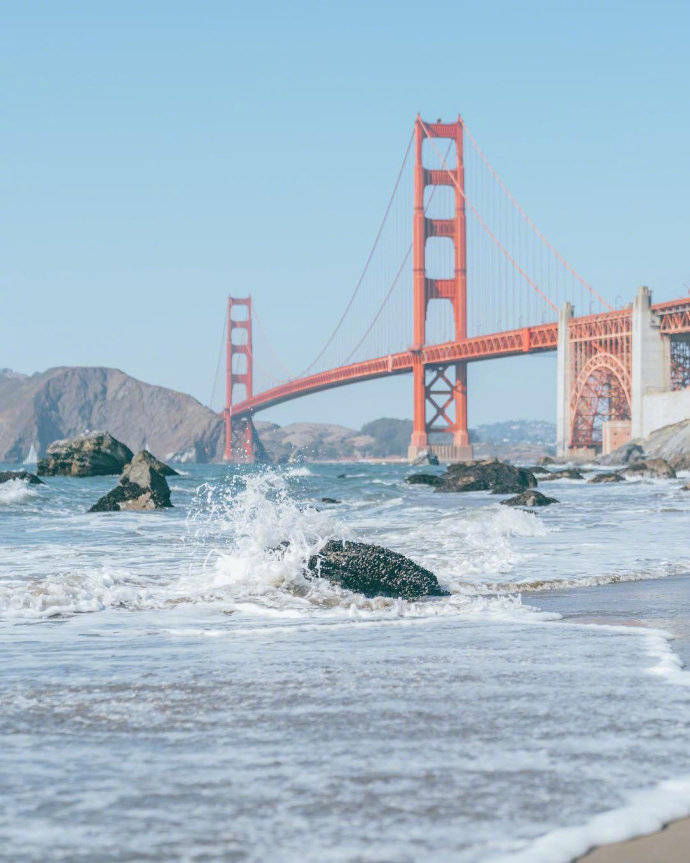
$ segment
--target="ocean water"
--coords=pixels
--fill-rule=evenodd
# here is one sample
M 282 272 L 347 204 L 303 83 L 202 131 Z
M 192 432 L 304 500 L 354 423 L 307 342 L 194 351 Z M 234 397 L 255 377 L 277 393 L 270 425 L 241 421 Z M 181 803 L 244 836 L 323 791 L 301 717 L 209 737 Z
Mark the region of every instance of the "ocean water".
M 596 843 L 647 831 L 690 811 L 690 632 L 690 497 L 678 479 L 595 486 L 573 481 L 551 481 L 542 488 L 561 503 L 534 513 L 503 507 L 488 493 L 447 495 L 403 482 L 410 469 L 394 465 L 338 464 L 277 469 L 189 466 L 170 480 L 174 509 L 156 513 L 87 514 L 88 507 L 115 482 L 113 478 L 48 479 L 45 486 L 0 484 L 0 861 L 487 861 L 564 863 Z M 305 557 L 333 536 L 385 544 L 435 571 L 451 596 L 420 601 L 366 599 L 302 574 Z M 291 542 L 285 555 L 274 550 L 284 539 Z

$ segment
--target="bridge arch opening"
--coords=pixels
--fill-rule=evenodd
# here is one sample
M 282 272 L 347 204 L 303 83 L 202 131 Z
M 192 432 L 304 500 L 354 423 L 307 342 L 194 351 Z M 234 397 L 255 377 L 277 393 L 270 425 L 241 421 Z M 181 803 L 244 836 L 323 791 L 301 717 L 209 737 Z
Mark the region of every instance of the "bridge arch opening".
M 631 416 L 631 385 L 629 372 L 616 356 L 606 353 L 599 353 L 590 358 L 581 370 L 574 385 L 571 403 L 571 448 L 577 448 L 601 450 L 602 445 L 603 423 L 612 420 L 629 420 Z

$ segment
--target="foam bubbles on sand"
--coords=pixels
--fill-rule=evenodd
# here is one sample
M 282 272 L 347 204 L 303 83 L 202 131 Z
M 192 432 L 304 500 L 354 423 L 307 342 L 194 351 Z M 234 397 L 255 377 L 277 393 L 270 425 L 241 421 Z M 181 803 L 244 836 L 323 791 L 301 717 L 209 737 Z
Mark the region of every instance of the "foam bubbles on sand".
M 630 793 L 626 805 L 595 816 L 583 825 L 556 829 L 541 837 L 522 851 L 491 858 L 487 863 L 569 863 L 595 846 L 618 842 L 657 831 L 670 821 L 690 815 L 690 776 L 662 782 L 652 788 Z

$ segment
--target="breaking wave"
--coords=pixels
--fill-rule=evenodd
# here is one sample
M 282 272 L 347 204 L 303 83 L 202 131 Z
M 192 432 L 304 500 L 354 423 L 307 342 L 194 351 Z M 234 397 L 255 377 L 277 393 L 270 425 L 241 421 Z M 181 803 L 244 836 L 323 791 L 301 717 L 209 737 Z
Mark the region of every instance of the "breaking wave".
M 6 506 L 27 501 L 37 497 L 38 493 L 36 489 L 30 486 L 28 482 L 18 479 L 13 479 L 0 484 L 0 506 Z
M 331 538 L 353 539 L 353 532 L 333 510 L 326 511 L 295 499 L 289 492 L 286 476 L 270 471 L 217 484 L 205 483 L 196 489 L 184 530 L 182 563 L 173 572 L 162 563 L 136 568 L 101 566 L 87 572 L 55 572 L 38 579 L 16 578 L 0 583 L 0 615 L 17 619 L 33 619 L 118 608 L 133 610 L 162 609 L 188 603 L 208 603 L 227 611 L 292 616 L 369 616 L 418 617 L 444 615 L 463 615 L 475 618 L 509 620 L 550 620 L 559 616 L 524 605 L 518 595 L 487 596 L 465 584 L 457 591 L 449 579 L 439 578 L 452 592 L 451 597 L 412 601 L 382 597 L 367 598 L 305 573 L 305 562 Z M 512 511 L 493 512 L 492 542 L 513 534 L 545 530 L 528 514 Z
M 665 577 L 674 573 L 674 566 L 568 577 L 565 572 L 554 572 L 553 578 L 535 578 L 535 564 L 544 553 L 542 539 L 561 530 L 532 512 L 494 504 L 441 511 L 430 506 L 408 505 L 402 497 L 386 498 L 373 505 L 362 500 L 362 515 L 352 520 L 353 507 L 325 509 L 292 495 L 290 479 L 309 470 L 301 467 L 282 472 L 268 471 L 231 476 L 184 490 L 192 496 L 182 534 L 160 543 L 152 537 L 144 559 L 123 545 L 105 565 L 101 554 L 90 568 L 77 560 L 40 577 L 12 578 L 0 582 L 0 616 L 19 619 L 39 618 L 120 608 L 132 610 L 163 609 L 185 604 L 209 604 L 227 611 L 291 616 L 378 615 L 405 617 L 453 615 L 490 619 L 533 621 L 557 618 L 524 602 L 521 595 L 543 591 Z M 380 597 L 367 598 L 305 573 L 305 562 L 329 539 L 357 539 L 381 544 L 406 555 L 436 573 L 441 585 L 451 592 L 450 597 L 411 601 Z M 34 497 L 37 491 L 21 481 L 0 485 L 5 504 Z M 134 517 L 138 537 L 143 530 Z

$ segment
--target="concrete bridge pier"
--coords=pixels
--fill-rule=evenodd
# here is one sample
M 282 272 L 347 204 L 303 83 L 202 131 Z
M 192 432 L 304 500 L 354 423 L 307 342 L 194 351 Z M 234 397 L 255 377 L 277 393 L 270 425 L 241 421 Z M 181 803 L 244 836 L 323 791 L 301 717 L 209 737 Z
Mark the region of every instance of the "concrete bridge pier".
M 569 335 L 569 324 L 574 312 L 572 304 L 566 302 L 559 312 L 557 354 L 557 456 L 562 457 L 566 456 L 570 443 L 570 434 L 571 420 L 570 416 L 571 368 L 571 345 Z
M 651 310 L 651 291 L 646 287 L 640 287 L 633 303 L 632 311 L 631 358 L 631 438 L 642 437 L 649 433 L 645 417 L 648 401 L 646 397 L 654 393 L 659 393 L 671 390 L 670 338 L 662 336 L 660 318 Z

